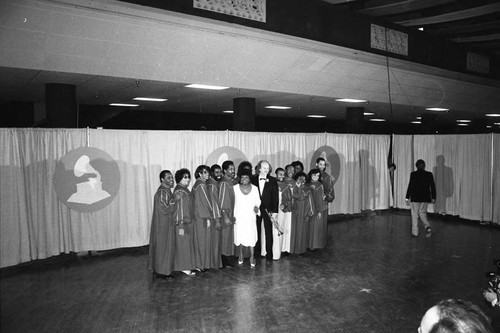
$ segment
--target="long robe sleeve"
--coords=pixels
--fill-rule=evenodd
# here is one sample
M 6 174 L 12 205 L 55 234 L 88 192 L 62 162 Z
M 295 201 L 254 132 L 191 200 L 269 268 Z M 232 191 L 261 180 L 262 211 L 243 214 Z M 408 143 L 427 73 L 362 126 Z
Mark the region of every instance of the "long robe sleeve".
M 212 207 L 207 191 L 206 183 L 201 180 L 197 180 L 195 184 L 192 189 L 193 197 L 194 195 L 194 210 L 196 218 L 209 219 L 212 215 Z

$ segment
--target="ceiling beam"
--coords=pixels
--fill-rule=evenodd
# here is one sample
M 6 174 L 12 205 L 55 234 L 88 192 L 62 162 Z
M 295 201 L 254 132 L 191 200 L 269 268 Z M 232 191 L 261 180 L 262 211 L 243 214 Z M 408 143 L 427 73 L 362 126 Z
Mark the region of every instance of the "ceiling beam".
M 448 13 L 439 15 L 410 20 L 395 22 L 398 24 L 406 26 L 421 26 L 446 22 L 466 19 L 486 15 L 491 14 L 496 12 L 500 12 L 500 3 L 494 3 L 486 5 L 477 7 Z
M 425 9 L 446 4 L 456 1 L 454 0 L 423 0 L 419 1 L 409 0 L 404 1 L 382 5 L 364 8 L 359 10 L 360 13 L 366 14 L 372 16 L 382 16 L 393 15 Z

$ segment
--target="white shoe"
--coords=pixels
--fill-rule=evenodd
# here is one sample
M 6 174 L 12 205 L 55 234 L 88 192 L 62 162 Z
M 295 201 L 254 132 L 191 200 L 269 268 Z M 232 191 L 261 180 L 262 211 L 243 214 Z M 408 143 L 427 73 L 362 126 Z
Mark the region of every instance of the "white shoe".
M 196 274 L 190 270 L 185 270 L 181 272 L 185 274 L 187 274 L 185 275 L 192 276 Z

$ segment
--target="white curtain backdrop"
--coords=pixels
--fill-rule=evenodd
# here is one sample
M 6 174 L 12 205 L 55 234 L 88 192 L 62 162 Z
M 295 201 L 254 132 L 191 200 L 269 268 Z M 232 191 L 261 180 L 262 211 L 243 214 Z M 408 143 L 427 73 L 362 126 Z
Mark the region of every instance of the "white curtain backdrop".
M 498 180 L 498 169 L 493 166 L 494 157 L 492 152 L 500 149 L 497 141 L 495 145 L 493 140 L 498 140 L 498 135 L 486 134 L 471 135 L 395 135 L 393 142 L 394 160 L 397 166 L 395 178 L 395 187 L 396 207 L 406 208 L 404 200 L 409 179 L 409 173 L 415 169 L 415 161 L 422 158 L 426 163 L 426 170 L 431 171 L 435 178 L 437 194 L 436 203 L 429 206 L 429 211 L 442 214 L 457 215 L 464 218 L 483 221 L 492 221 L 500 224 L 500 219 L 492 213 L 497 211 L 500 204 L 498 197 L 494 198 L 491 192 L 498 191 L 499 184 L 495 184 L 495 176 Z
M 389 146 L 389 136 L 279 133 L 232 132 L 226 131 L 137 131 L 81 129 L 0 129 L 0 143 L 3 147 L 0 162 L 0 202 L 1 268 L 32 260 L 45 258 L 63 253 L 148 245 L 153 193 L 159 185 L 158 176 L 161 170 L 168 169 L 174 172 L 184 166 L 193 172 L 198 165 L 220 163 L 231 158 L 237 166 L 242 160 L 249 160 L 254 166 L 261 159 L 268 159 L 274 170 L 279 166 L 283 167 L 295 160 L 302 161 L 307 172 L 314 165 L 315 159 L 322 151 L 328 159 L 333 155 L 331 169 L 337 171 L 335 188 L 336 199 L 329 209 L 329 213 L 357 213 L 364 209 L 383 209 L 388 207 L 388 183 L 386 162 Z M 93 147 L 108 153 L 118 166 L 120 186 L 115 198 L 103 209 L 93 212 L 82 213 L 69 208 L 57 198 L 54 185 L 54 176 L 58 162 L 68 153 L 80 147 Z
M 500 224 L 500 163 L 500 134 L 493 134 L 493 145 L 492 149 L 493 153 L 492 181 L 493 186 L 492 201 L 492 206 L 493 210 L 492 214 L 494 223 Z

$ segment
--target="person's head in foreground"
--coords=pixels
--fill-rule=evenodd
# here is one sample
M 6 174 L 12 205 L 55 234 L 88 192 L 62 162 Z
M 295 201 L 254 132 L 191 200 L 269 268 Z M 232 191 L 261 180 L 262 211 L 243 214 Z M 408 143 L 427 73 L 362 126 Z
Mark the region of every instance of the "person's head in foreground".
M 427 310 L 421 321 L 418 333 L 493 333 L 489 318 L 475 305 L 467 301 L 456 299 L 448 299 L 441 301 L 434 306 Z

